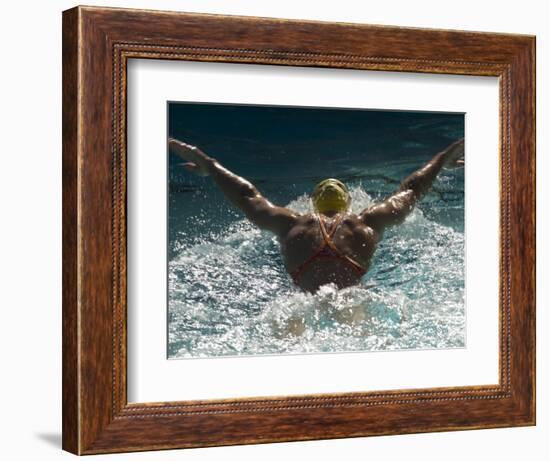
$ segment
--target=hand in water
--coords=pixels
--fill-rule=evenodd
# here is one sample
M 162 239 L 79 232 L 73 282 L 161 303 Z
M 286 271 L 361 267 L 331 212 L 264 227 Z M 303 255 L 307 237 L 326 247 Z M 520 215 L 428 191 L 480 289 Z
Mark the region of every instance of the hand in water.
M 189 171 L 200 176 L 209 176 L 209 166 L 214 161 L 198 148 L 189 144 L 177 140 L 170 137 L 168 142 L 170 150 L 188 162 L 182 165 Z
M 464 166 L 464 139 L 460 139 L 449 146 L 445 150 L 445 158 L 444 167 L 449 169 L 456 168 Z

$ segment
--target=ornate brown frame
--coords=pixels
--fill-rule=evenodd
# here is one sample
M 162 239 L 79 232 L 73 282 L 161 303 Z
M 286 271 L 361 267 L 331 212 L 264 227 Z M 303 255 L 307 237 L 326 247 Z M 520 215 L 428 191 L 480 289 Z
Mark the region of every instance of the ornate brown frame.
M 529 425 L 535 425 L 535 38 L 530 36 L 226 16 L 87 7 L 76 7 L 63 13 L 63 448 L 73 453 L 84 454 L 221 445 Z M 500 82 L 500 143 L 501 177 L 500 210 L 500 380 L 498 385 L 281 397 L 129 404 L 126 398 L 126 111 L 126 63 L 131 58 L 166 59 L 496 76 Z

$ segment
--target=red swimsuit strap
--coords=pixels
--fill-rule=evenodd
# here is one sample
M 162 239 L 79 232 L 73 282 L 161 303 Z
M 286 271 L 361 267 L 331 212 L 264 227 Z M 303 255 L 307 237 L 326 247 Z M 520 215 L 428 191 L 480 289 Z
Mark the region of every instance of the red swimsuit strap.
M 332 239 L 337 229 L 343 218 L 343 215 L 340 215 L 335 223 L 332 228 L 330 233 L 327 232 L 324 222 L 318 214 L 314 214 L 317 218 L 321 231 L 322 235 L 324 239 L 324 243 L 321 247 L 323 250 L 325 246 L 329 246 L 334 252 L 340 253 L 334 244 Z
M 319 216 L 318 218 L 325 242 L 331 249 L 336 254 L 333 256 L 342 259 L 349 263 L 355 270 L 363 275 L 367 271 L 360 264 L 337 248 L 332 239 L 333 236 L 343 217 L 342 215 L 332 230 L 330 234 L 328 234 L 325 227 L 323 222 Z
M 332 239 L 343 218 L 341 214 L 335 223 L 334 223 L 330 232 L 327 232 L 326 228 L 322 219 L 318 214 L 315 214 L 319 224 L 322 236 L 324 241 L 317 250 L 291 273 L 292 278 L 296 282 L 300 276 L 311 262 L 317 258 L 321 257 L 326 258 L 337 258 L 342 259 L 349 263 L 357 272 L 362 275 L 367 272 L 361 265 L 348 256 L 342 253 L 335 245 Z M 321 255 L 327 246 L 333 251 L 334 255 Z

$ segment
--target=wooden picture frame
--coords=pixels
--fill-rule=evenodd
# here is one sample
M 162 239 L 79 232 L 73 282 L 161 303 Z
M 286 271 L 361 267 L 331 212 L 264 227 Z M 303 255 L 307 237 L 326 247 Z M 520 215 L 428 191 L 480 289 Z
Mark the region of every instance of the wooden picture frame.
M 347 24 L 87 7 L 76 7 L 63 13 L 63 449 L 76 454 L 86 454 L 347 437 L 531 425 L 535 424 L 535 38 L 531 36 Z M 261 398 L 128 404 L 126 391 L 126 149 L 126 62 L 133 58 L 206 61 L 487 76 L 498 76 L 500 88 L 500 279 L 499 384 L 495 385 Z

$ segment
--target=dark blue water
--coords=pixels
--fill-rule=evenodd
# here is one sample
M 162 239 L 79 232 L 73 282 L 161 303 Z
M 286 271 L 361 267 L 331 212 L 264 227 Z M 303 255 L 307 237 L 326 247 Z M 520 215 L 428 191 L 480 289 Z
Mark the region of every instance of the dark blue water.
M 181 168 L 181 159 L 171 155 L 169 159 L 169 357 L 196 357 L 253 354 L 269 354 L 463 347 L 465 334 L 464 287 L 464 170 L 446 170 L 441 173 L 433 188 L 404 224 L 387 232 L 376 253 L 372 267 L 360 286 L 340 291 L 329 285 L 314 295 L 302 293 L 293 286 L 283 267 L 277 240 L 268 233 L 260 231 L 245 220 L 240 212 L 229 205 L 209 178 L 196 177 Z M 251 181 L 273 202 L 303 212 L 309 212 L 309 194 L 317 181 L 330 176 L 343 180 L 351 189 L 353 211 L 357 211 L 397 190 L 400 181 L 453 141 L 464 136 L 464 115 L 458 114 L 424 113 L 171 103 L 169 107 L 169 135 L 198 146 L 233 171 Z

